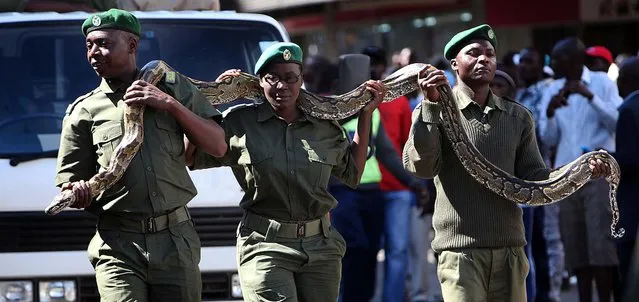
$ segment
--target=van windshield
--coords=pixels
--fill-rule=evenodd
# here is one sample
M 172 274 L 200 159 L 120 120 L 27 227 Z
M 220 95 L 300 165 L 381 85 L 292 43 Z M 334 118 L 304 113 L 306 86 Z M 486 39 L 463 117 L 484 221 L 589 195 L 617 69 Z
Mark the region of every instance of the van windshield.
M 53 154 L 58 149 L 62 122 L 67 106 L 80 96 L 96 88 L 101 81 L 87 62 L 85 40 L 80 30 L 80 21 L 58 21 L 49 23 L 24 23 L 0 24 L 0 122 L 0 158 L 9 158 L 42 154 Z M 263 49 L 282 38 L 278 30 L 270 24 L 250 21 L 232 21 L 188 20 L 177 19 L 173 20 L 141 20 L 142 30 L 137 63 L 140 68 L 151 60 L 161 59 L 183 74 L 199 80 L 212 81 L 224 71 L 235 67 L 250 73 Z

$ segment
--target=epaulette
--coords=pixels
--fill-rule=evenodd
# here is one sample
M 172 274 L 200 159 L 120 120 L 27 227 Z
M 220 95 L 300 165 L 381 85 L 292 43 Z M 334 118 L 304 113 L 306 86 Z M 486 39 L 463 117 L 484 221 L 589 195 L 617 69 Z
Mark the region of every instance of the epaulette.
M 65 114 L 68 115 L 72 112 L 76 105 L 80 103 L 82 101 L 88 98 L 100 90 L 101 89 L 97 88 L 88 93 L 79 97 L 66 108 Z
M 224 118 L 230 113 L 241 109 L 248 108 L 256 107 L 257 103 L 253 102 L 249 102 L 247 103 L 242 103 L 231 106 L 226 109 L 222 112 L 222 117 Z
M 176 76 L 177 78 L 176 72 L 172 71 L 167 71 L 164 76 L 163 81 L 168 84 L 175 84 L 176 82 Z

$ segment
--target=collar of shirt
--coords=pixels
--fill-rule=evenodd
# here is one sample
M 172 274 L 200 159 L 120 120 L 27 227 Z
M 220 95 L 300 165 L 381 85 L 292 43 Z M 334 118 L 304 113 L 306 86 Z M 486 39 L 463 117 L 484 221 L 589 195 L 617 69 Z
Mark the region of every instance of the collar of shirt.
M 582 70 L 581 81 L 585 84 L 589 86 L 591 83 L 591 76 L 592 72 L 586 67 L 584 66 Z M 556 83 L 555 86 L 562 85 L 559 87 L 563 87 L 565 85 L 566 79 L 567 78 L 563 77 L 558 79 L 554 82 Z
M 582 72 L 581 79 L 586 85 L 590 85 L 591 83 L 591 72 L 588 68 L 584 66 Z
M 548 87 L 546 93 L 548 92 L 552 92 L 551 96 L 557 93 L 565 86 L 566 82 L 566 78 L 562 77 L 553 81 L 552 82 Z M 592 72 L 588 68 L 584 66 L 582 70 L 581 81 L 588 87 L 592 87 L 592 80 L 591 82 L 592 76 Z
M 101 83 L 99 87 L 104 93 L 108 94 L 112 94 L 118 92 L 122 92 L 126 90 L 131 84 L 131 83 L 118 82 L 116 83 L 110 83 L 105 79 L 103 77 Z M 137 79 L 139 75 L 139 70 L 136 71 L 136 76 L 133 78 Z
M 269 102 L 265 100 L 261 103 L 257 105 L 257 122 L 263 122 L 273 118 L 281 119 L 275 112 Z M 302 111 L 300 117 L 297 121 L 309 121 L 313 123 L 319 122 L 318 120 L 312 116 L 308 115 Z
M 460 110 L 466 109 L 469 105 L 474 104 L 479 108 L 481 108 L 480 105 L 470 98 L 470 95 L 474 93 L 467 88 L 459 86 L 456 86 L 453 90 L 457 97 L 457 102 Z M 505 106 L 502 99 L 494 95 L 492 91 L 489 91 L 488 97 L 488 101 L 486 105 L 488 111 L 495 109 L 502 111 L 506 111 Z
M 624 102 L 625 102 L 638 95 L 639 95 L 639 90 L 635 90 L 635 91 L 631 93 L 627 96 L 624 98 Z

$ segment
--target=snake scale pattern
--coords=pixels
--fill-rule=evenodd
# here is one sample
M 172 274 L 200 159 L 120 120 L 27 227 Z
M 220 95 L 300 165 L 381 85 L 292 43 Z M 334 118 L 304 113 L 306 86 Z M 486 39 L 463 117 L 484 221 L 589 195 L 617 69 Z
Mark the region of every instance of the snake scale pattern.
M 559 201 L 572 194 L 589 181 L 592 174 L 588 164 L 590 160 L 599 159 L 611 168 L 611 173 L 605 177 L 610 187 L 609 199 L 612 211 L 611 235 L 618 238 L 625 234 L 625 229 L 616 229 L 619 217 L 616 194 L 620 179 L 620 169 L 615 159 L 606 151 L 594 151 L 584 154 L 565 166 L 553 171 L 549 179 L 541 181 L 528 181 L 517 178 L 502 170 L 484 158 L 470 141 L 461 123 L 460 113 L 449 85 L 443 85 L 437 88 L 440 93 L 440 103 L 442 107 L 442 127 L 453 148 L 454 152 L 464 167 L 478 182 L 498 195 L 517 203 L 532 206 L 548 205 Z M 99 172 L 88 181 L 92 199 L 119 180 L 143 142 L 144 131 L 142 125 L 144 106 L 126 106 L 125 111 L 123 139 L 114 151 L 108 169 Z M 371 100 L 372 96 L 362 84 L 350 92 L 336 96 L 319 96 L 302 90 L 298 99 L 298 107 L 305 113 L 320 119 L 340 120 L 355 114 Z M 187 78 L 198 87 L 212 105 L 219 105 L 242 99 L 257 101 L 263 100 L 264 96 L 257 77 L 250 74 L 241 72 L 238 76 L 226 78 L 219 82 L 208 82 Z M 385 78 L 382 82 L 388 89 L 383 102 L 392 101 L 398 97 L 420 89 L 417 82 L 421 70 L 428 65 L 416 63 L 404 67 Z M 142 68 L 140 78 L 152 84 L 157 84 L 167 72 L 177 72 L 163 61 L 151 61 Z M 72 190 L 65 190 L 58 195 L 45 210 L 47 214 L 54 215 L 75 202 Z M 430 71 L 436 70 L 431 66 Z

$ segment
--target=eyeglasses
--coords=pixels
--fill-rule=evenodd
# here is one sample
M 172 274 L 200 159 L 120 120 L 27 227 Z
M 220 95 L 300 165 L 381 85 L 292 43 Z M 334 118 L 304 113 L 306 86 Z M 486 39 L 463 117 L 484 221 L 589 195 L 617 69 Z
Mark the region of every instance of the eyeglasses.
M 269 73 L 264 76 L 264 80 L 272 86 L 276 86 L 278 82 L 283 82 L 289 84 L 293 84 L 298 82 L 301 75 L 301 74 L 296 75 L 292 74 L 287 74 L 287 75 L 283 77 L 277 76 L 279 75 L 271 74 Z

